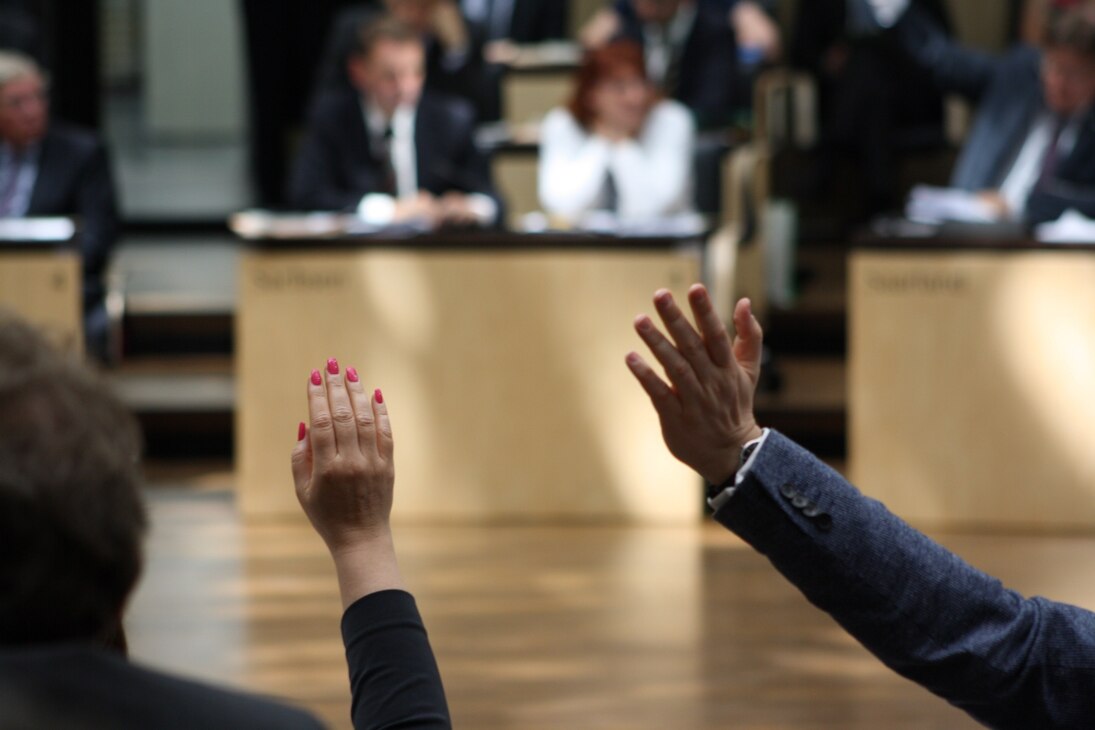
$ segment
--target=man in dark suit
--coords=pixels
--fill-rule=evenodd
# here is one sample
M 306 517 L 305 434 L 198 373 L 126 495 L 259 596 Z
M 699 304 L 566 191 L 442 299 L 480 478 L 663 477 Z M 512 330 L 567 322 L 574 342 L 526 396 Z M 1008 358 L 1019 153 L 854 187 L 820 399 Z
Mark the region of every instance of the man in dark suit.
M 912 58 L 931 74 L 939 88 L 963 94 L 978 104 L 977 113 L 953 173 L 951 184 L 957 188 L 981 194 L 981 200 L 1001 218 L 1037 223 L 1053 220 L 1070 208 L 1095 218 L 1095 3 L 1088 1 L 1074 5 L 1050 20 L 1042 47 L 1020 46 L 997 58 L 962 46 L 947 36 L 914 5 L 906 8 L 907 0 L 870 0 L 883 25 L 893 25 L 893 35 Z
M 460 5 L 466 17 L 483 28 L 486 42 L 507 41 L 518 44 L 538 43 L 550 40 L 567 38 L 567 3 L 556 0 L 460 0 Z
M 708 501 L 716 519 L 760 552 L 815 605 L 829 614 L 889 667 L 928 689 L 992 728 L 1089 728 L 1095 715 L 1095 614 L 1077 607 L 1018 595 L 910 527 L 876 501 L 866 498 L 833 470 L 777 432 L 757 427 L 752 402 L 760 372 L 762 333 L 746 299 L 739 302 L 732 317 L 737 334 L 732 342 L 703 287 L 696 284 L 688 293 L 698 333 L 667 291 L 659 291 L 653 300 L 670 338 L 665 337 L 646 315 L 636 318 L 635 327 L 671 380 L 672 388 L 637 353 L 629 353 L 626 363 L 652 400 L 669 450 L 709 482 Z
M 736 113 L 751 108 L 752 80 L 761 63 L 779 55 L 778 32 L 765 7 L 753 1 L 729 2 L 722 0 L 616 0 L 602 7 L 586 24 L 580 34 L 582 43 L 588 47 L 597 47 L 614 38 L 628 38 L 643 45 L 649 77 L 665 94 L 690 107 L 700 128 L 722 127 L 733 121 Z
M 320 728 L 318 720 L 306 712 L 265 699 L 173 677 L 126 661 L 122 615 L 143 563 L 141 544 L 147 522 L 141 491 L 140 438 L 136 422 L 97 374 L 56 350 L 31 326 L 0 315 L 0 587 L 0 727 L 60 730 L 124 728 Z M 327 367 L 327 388 L 318 370 L 307 381 L 312 428 L 301 425 L 292 463 L 302 505 L 331 550 L 343 602 L 342 630 L 351 680 L 353 725 L 359 729 L 387 727 L 451 728 L 441 679 L 413 598 L 405 589 L 396 561 L 389 522 L 394 476 L 387 409 L 377 390 L 370 419 L 358 418 L 348 434 L 330 412 L 364 402 L 363 390 L 352 368 L 343 376 L 334 360 Z
M 88 130 L 51 119 L 47 85 L 42 72 L 34 61 L 17 53 L 0 52 L 0 217 L 71 216 L 77 219 L 83 266 L 83 301 L 87 347 L 92 354 L 105 359 L 107 325 L 102 277 L 118 234 L 118 223 L 113 182 L 106 150 L 96 135 Z
M 855 179 L 854 198 L 862 202 L 862 215 L 865 220 L 899 206 L 899 160 L 902 155 L 921 155 L 946 148 L 943 98 L 938 88 L 908 56 L 885 40 L 868 7 L 860 0 L 811 0 L 797 6 L 789 50 L 791 63 L 811 73 L 817 81 L 819 96 L 819 135 L 814 172 L 807 178 L 806 192 L 823 200 L 823 191 L 833 188 L 838 159 L 850 159 L 862 173 Z M 948 32 L 949 18 L 943 0 L 914 0 Z
M 635 40 L 643 46 L 649 76 L 668 96 L 681 102 L 693 112 L 700 128 L 717 127 L 730 123 L 737 109 L 749 107 L 750 101 L 738 82 L 739 69 L 736 39 L 724 13 L 710 4 L 687 0 L 630 0 L 618 5 L 621 21 L 617 36 Z
M 474 146 L 475 113 L 467 102 L 427 91 L 423 94 L 425 53 L 419 33 L 394 17 L 382 17 L 366 21 L 359 30 L 359 46 L 346 64 L 351 89 L 334 89 L 317 99 L 290 183 L 290 203 L 301 209 L 330 210 L 356 210 L 365 221 L 380 225 L 417 221 L 429 225 L 491 225 L 499 221 L 500 203 L 492 188 L 487 162 Z

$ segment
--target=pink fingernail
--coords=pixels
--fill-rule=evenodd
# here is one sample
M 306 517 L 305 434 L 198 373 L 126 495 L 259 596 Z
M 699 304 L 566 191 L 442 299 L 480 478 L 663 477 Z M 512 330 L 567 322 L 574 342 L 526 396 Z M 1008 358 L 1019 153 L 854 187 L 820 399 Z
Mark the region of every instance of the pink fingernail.
M 317 386 L 322 384 L 322 377 L 320 371 L 317 369 L 313 369 L 311 373 L 310 379 L 312 384 Z
M 348 381 L 354 383 L 359 382 L 359 378 L 358 373 L 354 367 L 348 367 L 346 371 L 346 376 Z
M 337 375 L 339 372 L 339 366 L 336 358 L 330 358 L 327 362 L 327 372 L 331 375 Z
M 384 402 L 383 394 L 378 387 L 374 392 L 374 398 L 378 404 L 383 404 Z
M 298 428 L 298 441 L 304 440 L 306 433 L 306 426 L 304 422 L 300 422 Z

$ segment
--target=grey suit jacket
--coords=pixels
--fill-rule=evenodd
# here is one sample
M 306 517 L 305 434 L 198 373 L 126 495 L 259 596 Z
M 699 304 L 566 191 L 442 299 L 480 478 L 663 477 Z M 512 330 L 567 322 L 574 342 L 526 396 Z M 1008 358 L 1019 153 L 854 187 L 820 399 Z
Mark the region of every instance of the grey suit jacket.
M 83 266 L 85 308 L 99 301 L 103 295 L 101 276 L 107 265 L 119 233 L 119 225 L 115 190 L 106 148 L 92 131 L 54 120 L 51 124 L 42 144 L 38 173 L 31 195 L 26 216 L 75 216 L 79 221 L 81 250 Z
M 760 552 L 815 605 L 826 612 L 892 669 L 932 691 L 981 722 L 996 728 L 1091 728 L 1095 722 L 1095 613 L 1042 598 L 1025 598 L 976 569 L 894 516 L 880 503 L 865 496 L 806 451 L 776 432 L 771 432 L 735 494 L 714 516 Z
M 977 104 L 977 113 L 952 175 L 952 186 L 972 191 L 998 188 L 1014 162 L 1037 116 L 1046 109 L 1040 77 L 1041 50 L 1027 46 L 1019 46 L 999 57 L 964 47 L 944 32 L 916 6 L 912 6 L 894 27 L 893 31 L 906 52 L 931 74 L 941 90 L 962 94 Z M 1095 109 L 1090 109 L 1082 119 L 1074 148 L 1058 165 L 1054 177 L 1031 193 L 1026 206 L 1025 217 L 1031 224 L 1055 219 L 1068 208 L 1076 208 L 1090 217 L 1095 217 Z

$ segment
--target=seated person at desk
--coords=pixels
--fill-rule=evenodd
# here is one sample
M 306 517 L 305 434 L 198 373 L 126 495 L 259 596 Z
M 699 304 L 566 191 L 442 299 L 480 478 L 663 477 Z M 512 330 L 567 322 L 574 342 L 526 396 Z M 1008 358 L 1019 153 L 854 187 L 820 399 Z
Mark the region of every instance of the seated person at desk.
M 695 132 L 691 116 L 680 103 L 659 98 L 646 77 L 641 50 L 633 41 L 617 41 L 588 53 L 580 69 L 574 94 L 568 107 L 551 110 L 542 124 L 539 172 L 539 193 L 544 212 L 574 224 L 593 211 L 615 212 L 621 221 L 641 221 L 692 211 L 692 154 Z
M 484 29 L 484 58 L 491 63 L 509 63 L 516 57 L 516 45 L 540 43 L 553 40 L 563 40 L 567 38 L 567 3 L 560 0 L 461 0 L 460 5 L 466 17 Z
M 50 216 L 70 216 L 76 219 L 82 259 L 84 328 L 88 352 L 101 359 L 107 359 L 107 318 L 104 303 L 105 289 L 102 278 L 118 234 L 118 223 L 113 182 L 106 150 L 94 132 L 50 118 L 48 83 L 43 72 L 33 60 L 20 54 L 0 51 L 0 217 L 11 218 Z
M 5 544 L 0 559 L 0 721 L 4 728 L 303 728 L 316 729 L 322 725 L 307 712 L 268 700 L 163 674 L 127 661 L 122 616 L 142 565 L 142 539 L 148 523 L 141 495 L 140 438 L 136 422 L 97 375 L 52 348 L 40 334 L 26 324 L 0 316 L 0 530 Z M 413 598 L 404 589 L 392 549 L 388 522 L 393 484 L 391 443 L 386 410 L 378 395 L 373 401 L 378 428 L 351 425 L 353 454 L 325 414 L 328 396 L 335 407 L 348 398 L 339 376 L 328 375 L 328 387 L 310 385 L 312 429 L 294 455 L 293 466 L 302 505 L 333 554 L 344 608 L 342 627 L 352 683 L 352 713 L 355 727 L 450 727 L 441 680 Z M 354 404 L 366 402 L 352 377 L 348 394 Z
M 999 58 L 967 48 L 950 38 L 914 4 L 909 7 L 908 0 L 870 0 L 880 24 L 893 27 L 891 31 L 906 53 L 932 74 L 940 89 L 964 94 L 978 103 L 977 113 L 952 175 L 952 187 L 973 194 L 972 203 L 984 216 L 1001 220 L 1017 220 L 1032 224 L 1055 220 L 1068 209 L 1075 209 L 1089 217 L 1095 217 L 1095 3 L 1087 0 L 1051 18 L 1041 47 L 1019 46 Z
M 479 121 L 494 119 L 486 107 L 497 94 L 485 85 L 489 83 L 483 61 L 484 28 L 463 14 L 456 0 L 369 0 L 363 3 L 352 5 L 339 13 L 334 22 L 328 49 L 321 67 L 319 92 L 346 85 L 347 79 L 345 69 L 347 60 L 359 49 L 359 29 L 365 23 L 386 13 L 404 23 L 418 33 L 425 49 L 425 89 L 466 99 L 475 108 Z
M 699 331 L 691 325 L 668 291 L 658 291 L 654 301 L 669 337 L 662 334 L 647 315 L 636 318 L 635 328 L 669 378 L 669 384 L 634 351 L 625 361 L 651 399 L 670 452 L 709 482 L 708 501 L 715 519 L 761 553 L 816 606 L 827 613 L 890 668 L 950 702 L 981 723 L 993 728 L 1090 728 L 1095 717 L 1095 614 L 1078 607 L 1015 593 L 910 527 L 878 502 L 864 496 L 829 467 L 779 433 L 758 427 L 754 413 L 754 395 L 761 370 L 762 331 L 746 300 L 739 301 L 732 318 L 737 335 L 732 342 L 703 287 L 695 285 L 688 296 Z
M 700 128 L 714 128 L 730 124 L 736 111 L 751 108 L 751 84 L 748 79 L 763 60 L 775 58 L 779 53 L 779 34 L 774 22 L 757 3 L 747 0 L 728 3 L 723 0 L 617 0 L 603 8 L 586 24 L 581 33 L 582 44 L 594 49 L 613 39 L 626 38 L 640 43 L 643 48 L 648 76 L 666 95 L 679 101 L 693 111 Z
M 359 29 L 359 48 L 346 62 L 352 89 L 333 89 L 316 100 L 290 182 L 289 198 L 293 206 L 308 210 L 355 211 L 368 223 L 382 225 L 413 222 L 431 227 L 442 225 L 493 225 L 499 220 L 500 204 L 493 191 L 486 161 L 474 146 L 474 112 L 465 101 L 423 91 L 424 49 L 418 32 L 395 18 L 381 17 L 366 21 Z

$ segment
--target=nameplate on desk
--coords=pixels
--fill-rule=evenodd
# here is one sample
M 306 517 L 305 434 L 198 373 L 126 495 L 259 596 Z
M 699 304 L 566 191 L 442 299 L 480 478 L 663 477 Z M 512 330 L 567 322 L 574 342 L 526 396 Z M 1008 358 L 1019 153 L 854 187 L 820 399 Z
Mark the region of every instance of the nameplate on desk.
M 901 295 L 908 294 L 945 295 L 957 296 L 966 294 L 970 288 L 971 283 L 967 275 L 959 271 L 940 269 L 938 270 L 912 271 L 874 271 L 869 273 L 866 280 L 868 288 L 872 291 L 886 294 Z
M 344 269 L 327 267 L 320 269 L 307 269 L 283 266 L 257 268 L 251 271 L 251 282 L 260 291 L 274 293 L 307 291 L 311 292 L 332 291 L 345 288 L 349 283 L 349 277 Z

